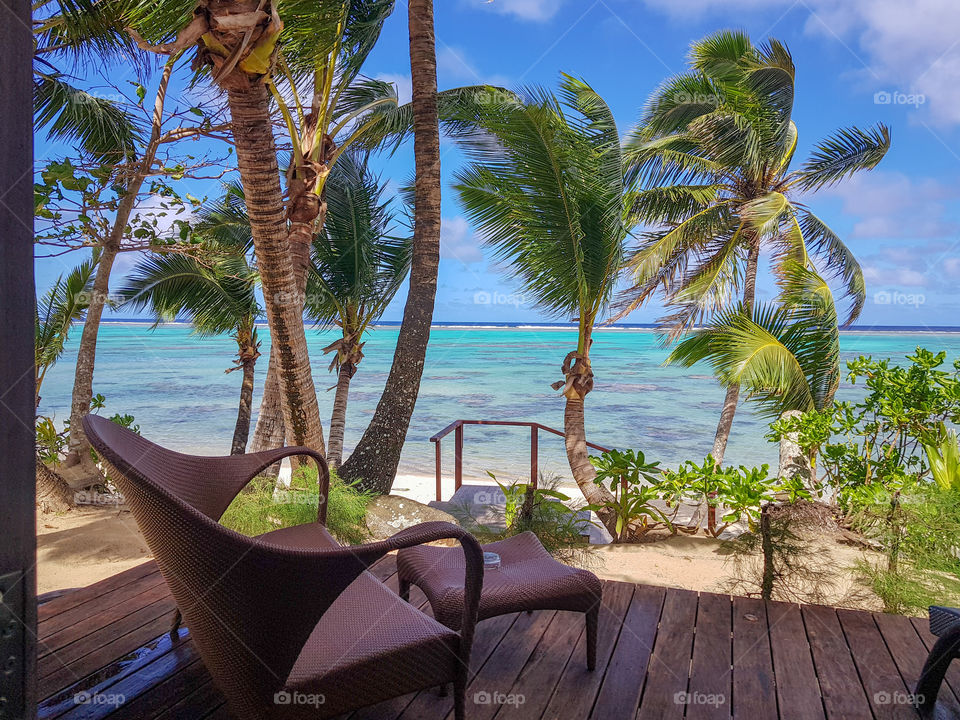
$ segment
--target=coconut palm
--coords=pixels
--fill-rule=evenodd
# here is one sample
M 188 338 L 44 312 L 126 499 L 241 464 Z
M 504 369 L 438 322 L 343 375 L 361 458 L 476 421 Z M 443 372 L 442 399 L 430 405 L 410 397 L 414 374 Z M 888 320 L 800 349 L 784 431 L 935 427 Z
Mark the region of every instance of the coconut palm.
M 91 258 L 75 268 L 66 277 L 60 276 L 37 303 L 35 321 L 35 405 L 39 406 L 41 388 L 47 372 L 61 357 L 73 323 L 81 318 L 88 307 L 97 258 Z M 62 442 L 50 418 L 37 418 L 38 440 L 43 437 L 49 438 L 49 446 L 42 451 L 38 441 L 38 455 L 36 463 L 37 504 L 47 512 L 62 512 L 70 509 L 74 503 L 73 493 L 68 483 L 52 466 L 58 463 Z
M 820 267 L 825 278 L 841 283 L 849 304 L 846 323 L 856 320 L 864 303 L 865 291 L 861 267 L 842 240 L 800 200 L 800 195 L 838 182 L 859 171 L 876 167 L 889 148 L 890 134 L 886 127 L 843 129 L 818 144 L 807 162 L 791 170 L 799 134 L 792 120 L 795 68 L 787 47 L 775 39 L 757 48 L 743 31 L 722 31 L 692 45 L 690 70 L 667 80 L 651 97 L 639 124 L 626 141 L 629 176 L 643 182 L 633 210 L 648 224 L 662 227 L 645 234 L 628 263 L 634 278 L 622 307 L 624 315 L 661 290 L 670 313 L 659 322 L 669 341 L 721 310 L 732 311 L 740 304 L 744 317 L 753 318 L 760 249 L 771 250 L 775 272 L 782 275 L 785 261 L 794 260 L 809 268 Z M 740 384 L 731 381 L 728 387 L 712 453 L 718 464 L 722 462 L 739 396 Z
M 777 417 L 788 411 L 805 412 L 822 409 L 831 404 L 839 382 L 839 334 L 835 304 L 829 285 L 815 272 L 795 261 L 785 263 L 780 302 L 756 306 L 750 314 L 742 307 L 718 312 L 706 326 L 695 331 L 676 345 L 668 360 L 688 367 L 700 362 L 709 362 L 723 386 L 735 384 L 747 389 L 749 398 L 757 402 L 764 414 Z
M 325 225 L 313 242 L 311 276 L 308 282 L 306 312 L 323 328 L 339 327 L 341 336 L 323 350 L 335 353 L 329 369 L 339 373 L 327 445 L 327 460 L 331 467 L 339 467 L 341 460 L 350 381 L 363 357 L 363 336 L 373 322 L 380 318 L 406 278 L 410 264 L 410 239 L 393 235 L 394 214 L 382 199 L 384 187 L 368 167 L 366 157 L 360 153 L 352 152 L 343 156 L 334 168 L 327 182 L 326 199 L 328 207 Z
M 244 454 L 249 433 L 254 385 L 254 372 L 260 344 L 255 324 L 261 312 L 255 293 L 258 275 L 241 253 L 218 253 L 208 252 L 201 258 L 180 254 L 153 255 L 142 260 L 133 270 L 120 292 L 121 297 L 134 308 L 149 307 L 156 320 L 155 325 L 185 315 L 190 317 L 194 331 L 202 336 L 230 333 L 238 348 L 234 367 L 226 371 L 242 370 L 242 377 L 239 407 L 230 454 Z
M 622 261 L 630 221 L 627 217 L 630 195 L 624 181 L 623 160 L 617 126 L 606 103 L 584 82 L 564 75 L 558 98 L 544 89 L 530 90 L 524 103 L 508 102 L 487 105 L 476 120 L 487 135 L 465 137 L 463 144 L 473 163 L 456 173 L 456 189 L 462 206 L 498 258 L 509 264 L 511 274 L 520 281 L 524 295 L 550 314 L 575 320 L 578 325 L 577 347 L 562 362 L 563 381 L 553 384 L 566 398 L 564 423 L 566 450 L 573 475 L 590 505 L 602 506 L 612 499 L 604 488 L 594 483 L 596 472 L 589 460 L 585 434 L 584 402 L 594 383 L 590 357 L 593 329 L 606 311 Z M 613 534 L 617 518 L 609 511 L 601 510 L 598 515 Z

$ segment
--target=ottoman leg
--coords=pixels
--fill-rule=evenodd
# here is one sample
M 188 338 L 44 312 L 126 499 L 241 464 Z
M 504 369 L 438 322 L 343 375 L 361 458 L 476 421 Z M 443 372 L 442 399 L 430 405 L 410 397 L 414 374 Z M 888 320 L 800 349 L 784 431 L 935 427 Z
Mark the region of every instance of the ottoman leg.
M 403 579 L 400 579 L 398 593 L 400 597 L 404 600 L 409 602 L 409 596 L 411 583 Z
M 599 603 L 594 607 L 586 612 L 587 658 L 587 664 L 588 670 L 594 670 L 596 666 L 597 640 L 599 613 Z

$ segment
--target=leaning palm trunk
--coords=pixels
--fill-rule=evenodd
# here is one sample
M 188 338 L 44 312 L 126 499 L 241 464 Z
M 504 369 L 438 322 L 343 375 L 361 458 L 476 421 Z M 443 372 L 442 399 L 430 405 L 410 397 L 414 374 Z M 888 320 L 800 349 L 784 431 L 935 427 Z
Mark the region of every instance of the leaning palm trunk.
M 110 274 L 119 249 L 119 233 L 114 233 L 118 236 L 116 242 L 110 241 L 104 245 L 97 264 L 96 275 L 85 317 L 78 352 L 72 395 L 68 452 L 63 464 L 64 476 L 72 487 L 84 487 L 100 481 L 100 472 L 92 458 L 89 444 L 82 430 L 82 418 L 89 412 L 93 394 L 93 380 L 98 333 L 109 290 Z M 127 198 L 136 198 L 134 193 L 125 198 L 117 215 L 124 213 L 128 219 L 133 206 L 133 201 L 127 202 Z
M 408 8 L 416 175 L 415 188 L 415 223 L 409 288 L 393 362 L 383 393 L 371 421 L 351 456 L 340 468 L 341 477 L 361 481 L 362 487 L 380 494 L 390 493 L 420 386 L 433 315 L 437 285 L 441 214 L 440 146 L 437 101 L 436 58 L 432 0 L 409 0 Z
M 279 383 L 285 428 L 293 444 L 307 446 L 323 454 L 324 444 L 316 394 L 309 363 L 303 319 L 303 300 L 291 260 L 270 111 L 268 90 L 260 83 L 252 83 L 248 89 L 229 88 L 228 94 L 238 166 L 243 184 L 271 334 L 271 343 L 277 354 Z
M 337 385 L 331 419 L 327 458 L 329 466 L 333 469 L 337 469 L 341 462 L 350 382 L 357 367 L 344 365 L 339 369 Z
M 39 456 L 36 460 L 36 500 L 38 508 L 43 512 L 58 513 L 69 511 L 74 506 L 74 494 L 66 480 L 56 471 L 49 467 Z
M 242 334 L 236 367 L 227 370 L 228 373 L 238 369 L 242 370 L 242 377 L 240 398 L 236 424 L 231 447 L 231 455 L 244 454 L 248 442 L 251 419 L 256 361 L 260 355 L 255 333 L 248 334 L 253 320 L 244 335 L 242 330 L 237 332 Z
M 718 467 L 722 465 L 734 418 L 737 408 L 740 392 L 740 386 L 738 382 L 728 386 L 726 393 L 720 420 L 717 428 L 712 455 Z M 746 269 L 744 285 L 743 306 L 746 313 L 752 313 L 755 302 L 755 292 L 759 253 L 759 242 L 755 240 L 752 244 L 749 252 Z M 715 509 L 711 508 L 711 512 L 715 514 Z
M 282 446 L 284 442 L 285 432 L 281 396 L 275 356 L 271 350 L 260 409 L 253 437 L 250 443 L 250 452 L 256 452 Z

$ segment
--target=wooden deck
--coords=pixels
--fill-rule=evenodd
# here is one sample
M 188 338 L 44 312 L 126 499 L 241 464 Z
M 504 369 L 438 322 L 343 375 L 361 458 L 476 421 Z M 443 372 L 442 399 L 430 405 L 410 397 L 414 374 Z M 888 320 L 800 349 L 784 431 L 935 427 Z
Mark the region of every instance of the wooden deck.
M 480 623 L 473 655 L 476 676 L 467 694 L 470 719 L 601 719 L 722 718 L 806 720 L 917 718 L 907 699 L 933 640 L 923 620 L 719 595 L 606 581 L 599 633 L 598 668 L 586 671 L 582 616 L 560 611 L 505 616 Z M 174 604 L 155 565 L 151 562 L 43 604 L 39 611 L 39 674 L 40 718 L 156 718 L 190 720 L 231 717 L 184 630 L 174 643 L 166 633 Z M 352 718 L 420 720 L 452 718 L 452 701 L 431 689 L 355 713 Z M 960 718 L 960 663 L 955 663 L 940 694 L 940 716 Z M 372 571 L 396 589 L 395 560 L 386 557 Z

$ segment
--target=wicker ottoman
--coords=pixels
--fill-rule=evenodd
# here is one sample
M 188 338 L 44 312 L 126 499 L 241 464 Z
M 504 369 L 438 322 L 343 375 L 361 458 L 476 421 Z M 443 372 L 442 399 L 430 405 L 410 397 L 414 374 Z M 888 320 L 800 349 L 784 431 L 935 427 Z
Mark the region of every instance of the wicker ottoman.
M 602 586 L 597 577 L 588 571 L 567 566 L 554 559 L 543 547 L 536 535 L 529 531 L 482 547 L 484 551 L 499 554 L 501 562 L 500 568 L 485 569 L 479 612 L 479 620 L 514 612 L 540 610 L 565 610 L 585 613 L 587 638 L 587 665 L 590 670 L 595 669 L 598 618 L 602 595 Z M 424 592 L 438 621 L 452 629 L 458 629 L 463 612 L 464 576 L 464 555 L 456 548 L 418 546 L 400 550 L 397 556 L 400 596 L 408 600 L 410 585 L 416 585 Z

